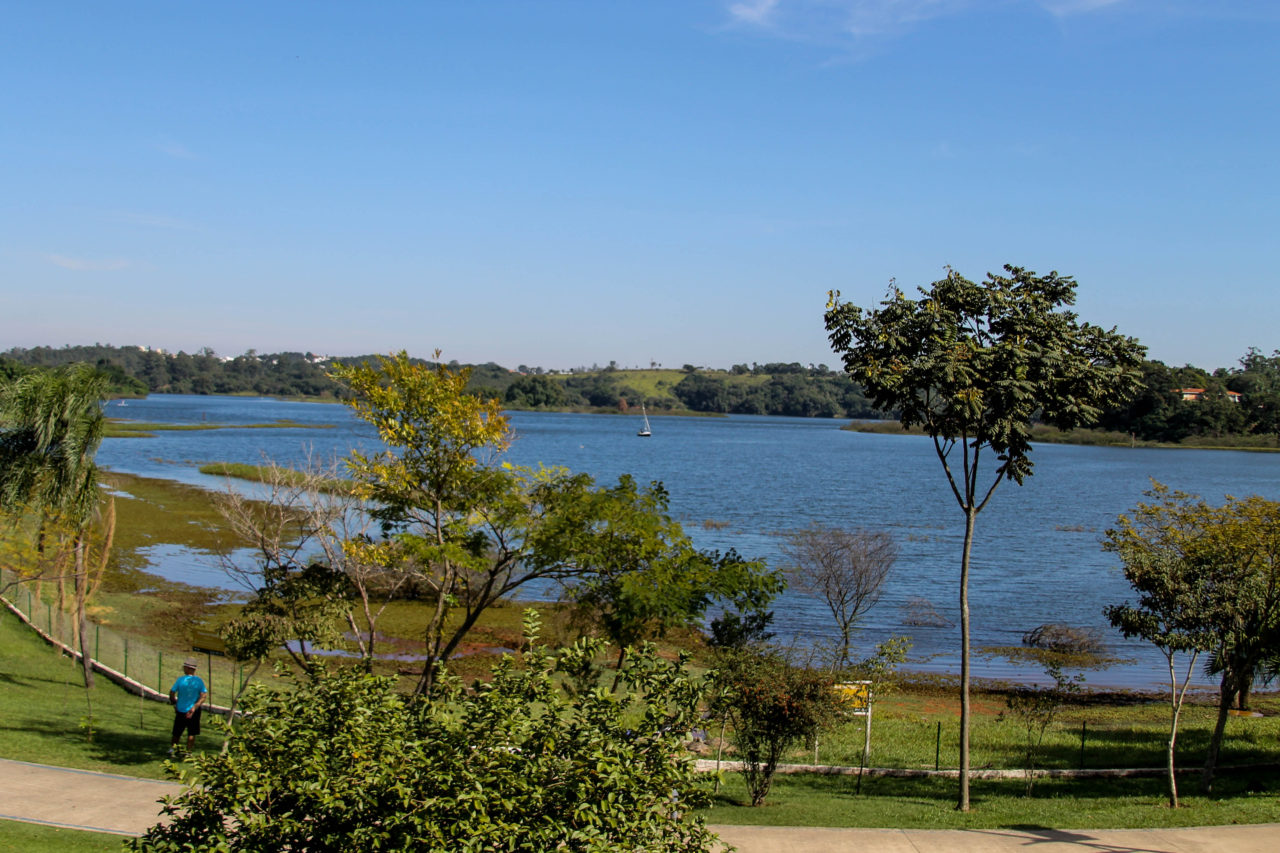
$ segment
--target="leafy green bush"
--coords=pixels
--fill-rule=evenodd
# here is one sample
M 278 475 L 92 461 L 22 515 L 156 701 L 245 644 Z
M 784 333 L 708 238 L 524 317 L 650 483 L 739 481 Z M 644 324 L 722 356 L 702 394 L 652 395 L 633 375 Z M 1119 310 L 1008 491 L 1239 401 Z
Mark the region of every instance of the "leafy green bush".
M 803 739 L 815 737 L 818 730 L 836 721 L 840 708 L 830 675 L 792 664 L 774 652 L 749 650 L 725 654 L 718 663 L 715 710 L 729 721 L 731 736 L 751 804 L 760 805 L 767 796 L 777 766 L 786 752 Z
M 622 677 L 627 689 L 616 694 L 600 687 L 602 642 L 585 640 L 555 655 L 536 643 L 536 616 L 526 619 L 530 650 L 499 663 L 491 682 L 469 688 L 443 674 L 436 698 L 418 701 L 396 694 L 391 680 L 347 669 L 321 674 L 291 694 L 251 690 L 244 706 L 249 715 L 231 735 L 225 753 L 194 758 L 189 788 L 164 808 L 172 823 L 155 826 L 132 844 L 137 851 L 219 850 L 224 851 L 546 851 L 710 851 L 715 838 L 692 812 L 709 801 L 681 745 L 702 697 L 702 686 L 688 675 L 684 663 L 661 661 L 650 647 L 631 652 Z

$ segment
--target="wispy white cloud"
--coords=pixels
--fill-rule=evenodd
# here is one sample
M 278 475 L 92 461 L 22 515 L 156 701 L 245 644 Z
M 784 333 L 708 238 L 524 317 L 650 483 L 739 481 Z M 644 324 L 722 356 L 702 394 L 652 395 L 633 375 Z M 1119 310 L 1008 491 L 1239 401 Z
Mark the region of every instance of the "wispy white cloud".
M 85 271 L 92 272 L 121 270 L 132 266 L 131 262 L 122 258 L 111 258 L 89 259 L 68 257 L 62 255 L 50 254 L 45 257 L 51 263 L 62 268 L 75 271 Z
M 760 25 L 767 24 L 773 12 L 779 4 L 780 0 L 746 0 L 746 2 L 734 2 L 729 5 L 728 10 L 731 17 L 736 21 L 749 24 Z
M 1072 15 L 1096 11 L 1103 8 L 1118 5 L 1127 1 L 1125 0 L 1037 0 L 1038 4 L 1052 14 L 1059 17 L 1064 17 Z
M 777 36 L 826 41 L 833 37 L 860 38 L 899 34 L 927 21 L 959 15 L 970 11 L 1021 3 L 1036 6 L 1057 17 L 1085 14 L 1135 0 L 734 0 L 726 4 L 727 13 L 734 24 L 753 27 Z

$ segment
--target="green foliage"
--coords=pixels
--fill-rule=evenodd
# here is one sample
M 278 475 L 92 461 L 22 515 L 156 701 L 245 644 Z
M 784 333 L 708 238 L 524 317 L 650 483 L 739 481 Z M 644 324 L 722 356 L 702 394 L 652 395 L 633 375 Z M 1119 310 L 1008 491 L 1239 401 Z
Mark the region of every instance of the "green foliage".
M 567 399 L 562 384 L 544 375 L 532 375 L 519 378 L 506 388 L 503 401 L 512 408 L 525 409 L 556 408 L 565 405 Z
M 931 438 L 953 494 L 966 520 L 960 564 L 961 660 L 961 766 L 958 808 L 969 809 L 969 567 L 976 517 L 1005 478 L 1020 483 L 1033 472 L 1030 457 L 1033 418 L 1063 430 L 1094 423 L 1104 410 L 1125 403 L 1137 389 L 1143 348 L 1133 339 L 1077 320 L 1076 314 L 1063 308 L 1074 303 L 1076 282 L 1053 272 L 1043 277 L 1019 267 L 1005 266 L 1008 277 L 989 274 L 983 283 L 970 282 L 953 270 L 912 300 L 894 285 L 878 309 L 868 310 L 840 301 L 838 292 L 832 292 L 825 317 L 831 347 L 840 354 L 846 370 L 880 409 L 896 411 L 903 427 L 921 427 Z M 980 464 L 985 454 L 994 455 L 995 469 L 989 475 Z
M 698 551 L 683 530 L 668 514 L 668 494 L 657 481 L 641 489 L 629 475 L 623 475 L 615 486 L 580 493 L 577 505 L 561 517 L 574 527 L 572 538 L 563 537 L 560 530 L 551 529 L 573 551 L 571 559 L 588 573 L 570 592 L 581 618 L 623 647 L 678 627 L 697 625 L 714 602 L 727 604 L 739 612 L 761 613 L 785 584 L 779 574 L 769 571 L 762 561 L 744 559 L 732 550 L 726 553 Z
M 427 657 L 418 690 L 428 692 L 434 680 L 437 661 L 446 660 L 462 635 L 445 631 L 447 612 L 471 579 L 480 579 L 480 597 L 474 602 L 481 610 L 495 600 L 493 581 L 515 569 L 519 554 L 512 549 L 499 547 L 503 537 L 489 535 L 489 530 L 519 527 L 527 518 L 515 472 L 493 464 L 493 458 L 511 443 L 511 431 L 497 401 L 466 394 L 469 370 L 414 363 L 404 351 L 368 364 L 335 367 L 334 375 L 351 390 L 350 406 L 359 417 L 374 426 L 387 449 L 373 455 L 354 450 L 347 461 L 357 496 L 369 502 L 371 515 L 381 523 L 386 539 L 352 541 L 349 548 L 364 564 L 414 568 L 434 595 L 436 605 L 426 630 Z
M 573 587 L 576 599 L 622 647 L 677 626 L 694 624 L 715 600 L 760 608 L 780 587 L 780 580 L 757 561 L 697 551 L 667 512 L 667 496 L 659 483 L 642 490 L 624 475 L 615 487 L 597 488 L 590 477 L 556 469 L 529 470 L 497 462 L 512 436 L 496 402 L 466 394 L 467 371 L 415 364 L 403 352 L 379 363 L 338 369 L 337 375 L 349 385 L 356 414 L 375 425 L 388 450 L 375 456 L 354 452 L 348 462 L 359 497 L 370 502 L 372 515 L 381 522 L 383 538 L 365 537 L 348 543 L 347 551 L 362 562 L 412 573 L 433 597 L 434 608 L 426 630 L 426 660 L 418 692 L 430 692 L 438 661 L 447 661 L 482 611 L 535 577 L 563 581 Z M 454 608 L 462 611 L 461 620 L 447 619 Z
M 1139 596 L 1137 602 L 1107 607 L 1106 617 L 1127 636 L 1143 638 L 1161 650 L 1169 664 L 1172 715 L 1169 758 L 1171 804 L 1177 806 L 1177 789 L 1173 771 L 1173 752 L 1182 697 L 1174 673 L 1174 657 L 1182 652 L 1189 656 L 1187 681 L 1199 653 L 1210 652 L 1222 677 L 1218 718 L 1201 782 L 1207 788 L 1211 782 L 1228 711 L 1234 697 L 1245 698 L 1258 669 L 1280 649 L 1280 503 L 1254 496 L 1240 500 L 1228 496 L 1226 504 L 1215 508 L 1198 497 L 1171 490 L 1158 483 L 1147 493 L 1153 500 L 1118 518 L 1117 527 L 1107 532 L 1104 547 L 1122 559 L 1125 576 Z
M 75 365 L 62 369 L 27 373 L 0 388 L 0 507 L 11 509 L 28 504 L 70 517 L 80 523 L 86 522 L 97 506 L 98 494 L 94 457 L 103 436 L 104 422 L 101 407 L 106 385 L 105 376 L 86 365 Z
M 838 719 L 840 706 L 829 675 L 792 664 L 776 653 L 748 651 L 721 656 L 716 672 L 717 694 L 712 709 L 728 721 L 733 743 L 751 804 L 758 807 L 767 797 L 777 766 L 787 751 L 803 740 L 813 738 L 820 729 Z
M 536 619 L 530 622 L 529 648 L 517 658 L 505 657 L 490 682 L 468 689 L 448 678 L 432 703 L 409 702 L 394 691 L 390 680 L 345 670 L 325 674 L 291 694 L 252 690 L 246 700 L 247 717 L 231 735 L 225 753 L 196 757 L 187 790 L 165 808 L 172 822 L 156 826 L 131 846 L 138 851 L 224 850 L 395 851 L 710 851 L 715 838 L 692 812 L 708 799 L 681 744 L 695 717 L 703 690 L 681 663 L 664 662 L 649 648 L 634 652 L 623 675 L 627 690 L 619 696 L 599 687 L 599 643 L 587 640 L 555 654 L 535 643 Z
M 987 446 L 998 455 L 998 474 L 1018 482 L 1031 473 L 1029 437 L 1033 418 L 1063 430 L 1095 422 L 1104 409 L 1129 399 L 1138 388 L 1138 370 L 1143 349 L 1134 339 L 1078 321 L 1074 313 L 1060 308 L 1074 304 L 1075 280 L 1053 272 L 1044 277 L 1018 267 L 1005 266 L 1009 276 L 988 275 L 986 282 L 974 283 L 951 271 L 913 301 L 895 286 L 878 310 L 866 311 L 833 295 L 825 318 L 832 348 L 840 354 L 847 370 L 880 409 L 897 411 L 904 426 L 918 425 L 937 440 Z

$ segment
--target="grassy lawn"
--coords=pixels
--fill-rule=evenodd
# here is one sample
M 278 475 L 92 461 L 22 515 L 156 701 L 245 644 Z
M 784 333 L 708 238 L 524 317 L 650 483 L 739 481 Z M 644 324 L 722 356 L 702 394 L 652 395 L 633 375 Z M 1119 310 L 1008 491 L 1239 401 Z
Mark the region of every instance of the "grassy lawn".
M 5 820 L 0 820 L 0 853 L 98 853 L 102 851 L 118 851 L 122 849 L 123 837 L 115 835 L 72 830 Z
M 1191 777 L 1180 778 L 1181 808 L 1169 810 L 1163 778 L 1070 780 L 1038 780 L 1031 797 L 1024 796 L 1025 784 L 1019 780 L 973 780 L 971 789 L 972 811 L 963 815 L 954 809 L 957 781 L 943 778 L 921 779 L 867 778 L 859 795 L 854 777 L 808 775 L 778 776 L 763 806 L 753 808 L 744 804 L 747 798 L 739 777 L 729 773 L 712 807 L 704 812 L 710 823 L 777 826 L 886 827 L 933 829 L 1146 828 L 1274 822 L 1280 820 L 1280 781 L 1273 771 L 1221 778 L 1215 785 L 1216 793 L 1211 799 L 1194 795 L 1196 781 Z
M 1037 766 L 1057 769 L 1162 767 L 1165 761 L 1169 708 L 1167 698 L 1156 694 L 1085 694 L 1080 701 L 1063 707 L 1058 720 L 1047 731 L 1036 760 Z M 871 766 L 925 769 L 952 769 L 958 766 L 959 702 L 954 690 L 916 688 L 881 699 L 876 707 L 872 730 Z M 974 769 L 1025 767 L 1025 726 L 1004 714 L 1004 695 L 995 689 L 975 691 L 975 713 L 971 734 Z M 1280 763 L 1280 697 L 1271 693 L 1255 695 L 1250 706 L 1266 716 L 1228 718 L 1220 760 L 1222 765 Z M 1182 713 L 1176 758 L 1179 766 L 1201 765 L 1216 716 L 1216 697 L 1201 695 L 1189 700 Z M 863 735 L 862 721 L 855 721 L 819 738 L 819 759 L 825 764 L 856 766 L 862 757 Z M 812 763 L 812 752 L 795 752 L 792 761 Z
M 142 701 L 100 677 L 92 693 L 93 713 L 92 738 L 88 726 L 90 714 L 80 671 L 70 659 L 57 654 L 5 609 L 0 621 L 0 756 L 24 761 L 152 778 L 164 778 L 162 763 L 166 757 L 173 712 L 164 704 Z M 215 735 L 205 733 L 196 744 L 213 749 L 221 744 Z

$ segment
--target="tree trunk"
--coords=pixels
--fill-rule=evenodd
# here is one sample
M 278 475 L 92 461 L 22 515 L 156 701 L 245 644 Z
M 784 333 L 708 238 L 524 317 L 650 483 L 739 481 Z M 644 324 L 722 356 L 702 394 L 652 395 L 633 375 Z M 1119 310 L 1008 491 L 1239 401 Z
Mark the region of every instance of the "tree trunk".
M 1173 652 L 1167 652 L 1169 665 L 1171 688 L 1171 727 L 1167 752 L 1167 774 L 1169 786 L 1169 804 L 1171 808 L 1178 809 L 1178 795 L 1175 768 L 1175 751 L 1180 705 L 1178 694 Z
M 1239 682 L 1237 686 L 1236 693 L 1238 700 L 1237 708 L 1241 711 L 1246 711 L 1250 710 L 1249 701 L 1254 678 L 1254 673 L 1252 669 L 1240 675 Z
M 77 537 L 75 543 L 75 567 L 74 582 L 75 604 L 75 623 L 82 660 L 83 673 L 86 690 L 91 689 L 95 686 L 95 679 L 87 632 L 87 598 L 89 578 L 86 566 L 85 553 L 86 547 L 85 536 L 82 531 Z
M 1213 778 L 1215 772 L 1225 728 L 1235 691 L 1229 671 L 1224 670 L 1220 684 L 1220 693 L 1217 717 L 1209 746 L 1205 765 L 1202 774 L 1200 785 L 1201 792 L 1206 795 L 1211 793 Z
M 961 712 L 960 727 L 960 754 L 958 811 L 965 812 L 970 810 L 969 780 L 970 772 L 970 754 L 969 743 L 971 708 L 970 697 L 970 614 L 968 600 L 968 591 L 970 559 L 976 516 L 976 511 L 970 499 L 969 506 L 965 508 L 966 517 L 962 556 L 960 586 L 960 615 L 962 648 L 960 686 Z
M 436 604 L 425 632 L 426 654 L 423 671 L 414 694 L 421 698 L 429 697 L 435 686 L 437 664 L 443 660 L 441 653 L 444 645 L 443 636 L 444 625 L 448 610 L 448 600 L 452 596 L 455 576 L 452 564 L 447 563 L 437 594 Z

